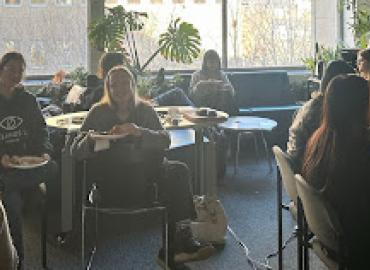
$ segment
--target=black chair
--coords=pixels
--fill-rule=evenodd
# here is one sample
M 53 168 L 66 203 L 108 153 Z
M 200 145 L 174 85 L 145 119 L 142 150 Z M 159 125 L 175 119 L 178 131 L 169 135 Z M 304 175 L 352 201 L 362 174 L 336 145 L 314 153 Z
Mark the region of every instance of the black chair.
M 154 181 L 152 181 L 153 177 L 160 177 L 163 154 L 153 151 L 145 151 L 138 149 L 131 145 L 117 145 L 109 150 L 100 152 L 95 156 L 89 159 L 83 160 L 83 170 L 81 206 L 81 231 L 82 235 L 81 242 L 81 261 L 83 269 L 90 269 L 96 252 L 98 233 L 98 214 L 138 215 L 156 211 L 162 212 L 163 222 L 163 246 L 165 253 L 165 262 L 168 266 L 168 225 L 167 210 L 165 206 L 158 202 L 158 193 Z M 95 243 L 86 265 L 85 260 L 85 220 L 87 211 L 91 211 L 95 213 Z M 145 166 L 146 170 L 142 169 Z

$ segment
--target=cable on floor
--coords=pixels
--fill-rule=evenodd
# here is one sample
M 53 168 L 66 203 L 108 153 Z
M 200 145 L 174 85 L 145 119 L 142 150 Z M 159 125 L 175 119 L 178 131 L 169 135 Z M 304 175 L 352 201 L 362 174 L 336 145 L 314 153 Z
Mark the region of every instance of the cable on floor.
M 242 249 L 243 248 L 245 256 L 246 256 L 248 264 L 252 267 L 253 270 L 272 270 L 272 267 L 269 265 L 265 263 L 260 262 L 250 257 L 249 250 L 245 243 L 241 240 L 231 228 L 229 225 L 228 228 L 227 226 L 228 231 L 239 245 Z
M 297 235 L 297 228 L 295 228 L 286 241 L 283 243 L 282 250 L 283 251 L 287 246 Z M 265 261 L 266 264 L 269 265 L 269 259 L 270 259 L 278 255 L 279 253 L 278 249 L 277 251 L 274 252 L 266 256 Z

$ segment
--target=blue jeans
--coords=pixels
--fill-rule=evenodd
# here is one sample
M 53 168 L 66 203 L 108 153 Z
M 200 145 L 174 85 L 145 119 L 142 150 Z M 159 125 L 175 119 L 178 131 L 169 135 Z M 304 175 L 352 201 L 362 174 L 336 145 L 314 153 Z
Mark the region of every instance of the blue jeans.
M 189 105 L 190 106 L 194 106 L 194 103 L 192 102 L 181 88 L 176 88 L 169 90 L 166 92 L 161 94 L 154 98 L 154 101 L 160 106 L 185 106 Z
M 25 170 L 10 169 L 1 172 L 0 176 L 0 180 L 3 187 L 3 201 L 8 219 L 11 235 L 18 254 L 20 263 L 22 263 L 24 258 L 23 231 L 22 206 L 23 202 L 22 195 L 23 191 L 32 191 L 32 189 L 37 188 L 40 183 L 44 182 L 48 189 L 49 182 L 54 180 L 56 178 L 57 166 L 54 161 L 50 161 L 44 166 L 38 168 Z

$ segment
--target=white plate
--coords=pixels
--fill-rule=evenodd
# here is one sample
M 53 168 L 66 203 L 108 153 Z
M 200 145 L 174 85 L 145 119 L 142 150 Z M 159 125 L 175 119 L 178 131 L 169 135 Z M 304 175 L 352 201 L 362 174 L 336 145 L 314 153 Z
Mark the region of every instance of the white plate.
M 30 169 L 40 167 L 46 165 L 48 162 L 48 160 L 46 160 L 40 157 L 30 156 L 24 156 L 19 158 L 20 160 L 20 164 L 15 164 L 11 163 L 10 162 L 9 167 L 19 169 Z M 28 161 L 33 161 L 35 160 L 38 162 L 36 163 L 31 163 Z
M 112 140 L 124 138 L 124 137 L 128 135 L 126 134 L 106 134 L 96 133 L 92 133 L 91 136 L 91 138 L 95 139 L 99 139 Z

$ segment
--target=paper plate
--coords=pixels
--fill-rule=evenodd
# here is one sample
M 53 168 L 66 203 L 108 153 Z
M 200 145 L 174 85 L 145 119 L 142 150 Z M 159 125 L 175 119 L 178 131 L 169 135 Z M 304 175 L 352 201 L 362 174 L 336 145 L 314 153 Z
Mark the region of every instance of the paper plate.
M 43 166 L 47 164 L 48 162 L 49 161 L 44 159 L 44 158 L 33 156 L 24 156 L 19 158 L 19 163 L 11 163 L 8 165 L 12 168 L 21 169 L 31 169 Z

